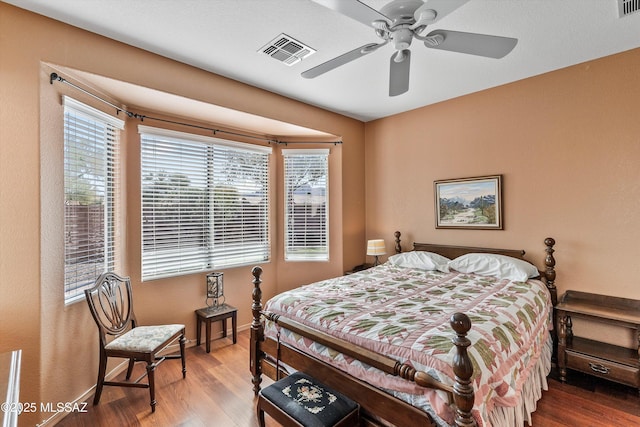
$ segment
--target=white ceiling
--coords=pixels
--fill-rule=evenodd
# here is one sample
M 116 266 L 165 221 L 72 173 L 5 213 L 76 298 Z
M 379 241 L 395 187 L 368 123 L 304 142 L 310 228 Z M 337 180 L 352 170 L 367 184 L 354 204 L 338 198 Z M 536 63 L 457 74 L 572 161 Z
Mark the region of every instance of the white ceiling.
M 372 28 L 309 0 L 55 0 L 3 0 L 9 3 L 211 72 L 364 121 L 380 118 L 631 49 L 640 47 L 640 12 L 618 18 L 618 0 L 472 0 L 428 28 L 473 32 L 517 38 L 518 43 L 513 51 L 500 60 L 426 48 L 415 40 L 412 47 L 410 91 L 397 97 L 388 97 L 389 60 L 393 50 L 391 45 L 313 79 L 302 79 L 301 72 L 360 46 L 379 41 Z M 315 54 L 290 68 L 260 52 L 260 48 L 282 32 L 317 50 Z M 389 0 L 362 0 L 368 5 L 379 10 Z

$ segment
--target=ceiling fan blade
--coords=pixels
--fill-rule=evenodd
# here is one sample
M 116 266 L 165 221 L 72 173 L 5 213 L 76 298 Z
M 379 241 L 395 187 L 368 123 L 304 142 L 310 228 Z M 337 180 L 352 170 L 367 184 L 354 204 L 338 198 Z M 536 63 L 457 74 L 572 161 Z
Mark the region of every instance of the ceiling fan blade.
M 460 7 L 467 3 L 470 0 L 425 0 L 424 5 L 420 6 L 415 12 L 416 21 L 418 20 L 422 10 L 435 10 L 437 14 L 433 20 L 429 20 L 428 24 L 431 25 L 455 10 Z
M 316 66 L 301 73 L 302 77 L 310 79 L 318 76 L 354 60 L 373 52 L 383 45 L 387 44 L 386 42 L 378 44 L 374 43 L 367 44 L 332 59 Z
M 312 0 L 315 2 L 345 15 L 366 25 L 371 26 L 374 21 L 379 20 L 390 21 L 387 17 L 376 10 L 357 0 Z
M 397 51 L 391 56 L 390 63 L 390 73 L 389 96 L 396 96 L 407 92 L 409 87 L 410 67 L 411 51 L 407 49 L 401 51 Z
M 434 45 L 425 40 L 425 46 L 430 48 L 450 51 L 488 57 L 499 59 L 510 53 L 517 44 L 518 40 L 514 38 L 495 36 L 482 34 L 462 32 L 447 30 L 434 30 L 425 37 L 438 39 L 438 36 L 442 36 L 444 40 Z

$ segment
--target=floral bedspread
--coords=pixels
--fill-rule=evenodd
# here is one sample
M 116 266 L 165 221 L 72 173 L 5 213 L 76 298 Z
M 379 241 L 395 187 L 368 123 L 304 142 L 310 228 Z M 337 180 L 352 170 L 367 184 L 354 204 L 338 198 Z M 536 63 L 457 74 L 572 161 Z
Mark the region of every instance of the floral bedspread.
M 540 281 L 512 282 L 479 275 L 401 268 L 387 263 L 358 273 L 319 282 L 279 294 L 266 303 L 265 310 L 322 330 L 331 335 L 383 354 L 431 375 L 444 383 L 452 385 L 454 376 L 451 365 L 455 349 L 452 340 L 454 334 L 449 324 L 451 314 L 461 311 L 470 317 L 473 324 L 468 336 L 472 344 L 467 350 L 474 366 L 473 384 L 476 393 L 473 414 L 480 426 L 490 426 L 488 415 L 495 406 L 515 406 L 519 402 L 523 384 L 541 356 L 549 334 L 551 303 L 547 287 Z M 453 424 L 453 415 L 445 393 L 424 389 L 408 381 L 389 375 L 295 334 L 282 330 L 279 339 L 316 356 L 430 413 L 441 424 Z M 278 328 L 269 322 L 265 333 L 275 339 Z

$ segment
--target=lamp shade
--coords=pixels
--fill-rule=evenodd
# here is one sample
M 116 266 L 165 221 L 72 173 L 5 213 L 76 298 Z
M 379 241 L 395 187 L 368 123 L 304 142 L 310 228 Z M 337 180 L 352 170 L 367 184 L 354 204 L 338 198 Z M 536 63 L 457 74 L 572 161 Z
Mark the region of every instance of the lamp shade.
M 372 256 L 377 256 L 386 254 L 385 247 L 385 243 L 383 239 L 377 239 L 373 240 L 368 240 L 367 247 L 367 255 Z

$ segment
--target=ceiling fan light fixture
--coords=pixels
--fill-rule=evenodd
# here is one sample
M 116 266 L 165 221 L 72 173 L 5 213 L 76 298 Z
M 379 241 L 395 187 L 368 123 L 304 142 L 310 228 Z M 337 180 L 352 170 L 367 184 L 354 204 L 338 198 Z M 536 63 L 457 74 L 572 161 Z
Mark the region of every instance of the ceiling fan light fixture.
M 400 28 L 392 33 L 393 42 L 396 50 L 400 50 L 407 49 L 411 44 L 414 34 L 412 30 L 408 28 Z

